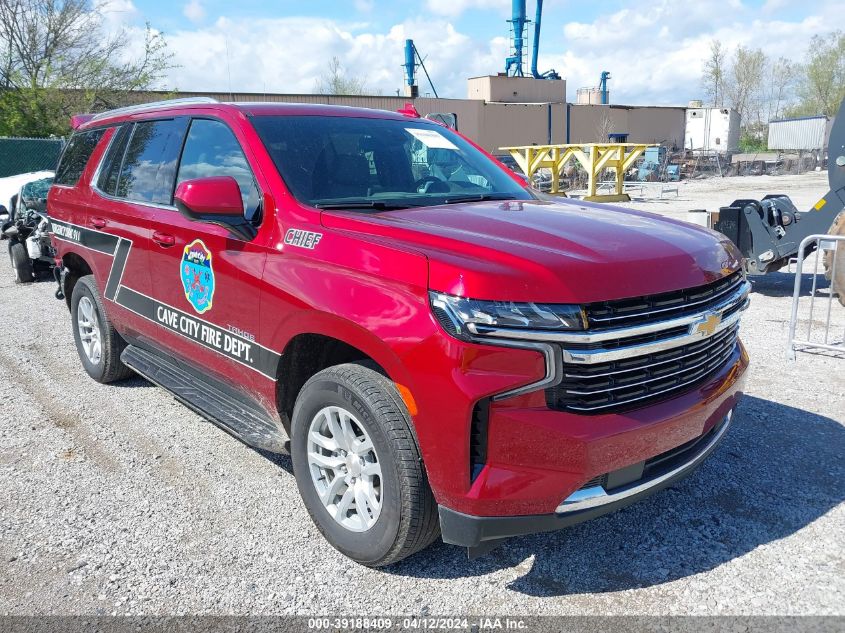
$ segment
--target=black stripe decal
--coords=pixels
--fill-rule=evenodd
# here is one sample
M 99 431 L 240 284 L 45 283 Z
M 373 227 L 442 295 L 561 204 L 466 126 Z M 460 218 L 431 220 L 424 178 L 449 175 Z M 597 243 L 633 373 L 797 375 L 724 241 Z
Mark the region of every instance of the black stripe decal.
M 109 255 L 114 255 L 116 249 L 120 238 L 117 236 L 53 219 L 50 219 L 50 231 L 56 236 L 61 239 L 82 245 L 93 250 Z
M 114 301 L 118 289 L 122 278 L 126 263 L 132 244 L 130 240 L 120 238 L 115 251 L 114 260 L 108 278 L 104 295 L 107 300 Z
M 139 315 L 188 339 L 254 370 L 275 381 L 280 354 L 264 347 L 252 340 L 241 336 L 128 288 L 121 283 L 127 260 L 132 247 L 132 240 L 52 219 L 50 229 L 56 237 L 114 257 L 105 288 L 104 297 Z
M 127 309 L 192 341 L 256 371 L 275 381 L 280 355 L 248 339 L 215 325 L 121 285 L 117 293 L 116 302 Z

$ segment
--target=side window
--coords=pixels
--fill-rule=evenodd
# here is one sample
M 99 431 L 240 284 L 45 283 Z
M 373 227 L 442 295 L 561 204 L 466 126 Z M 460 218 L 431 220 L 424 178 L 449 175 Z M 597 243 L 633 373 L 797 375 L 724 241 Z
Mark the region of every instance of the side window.
M 59 185 L 76 186 L 93 152 L 101 138 L 105 130 L 101 129 L 87 132 L 79 133 L 73 135 L 63 153 L 57 168 L 54 182 Z
M 101 164 L 97 183 L 97 187 L 103 192 L 111 195 L 115 194 L 116 186 L 122 163 L 132 128 L 132 124 L 127 124 L 119 127 L 112 138 L 108 149 Z
M 253 176 L 241 147 L 230 128 L 220 121 L 207 119 L 196 119 L 192 121 L 183 151 L 177 178 L 177 185 L 182 181 L 211 176 L 232 176 L 238 183 L 243 199 L 246 219 L 253 220 L 260 205 L 260 197 Z
M 184 126 L 184 120 L 171 120 L 145 121 L 136 123 L 127 147 L 117 182 L 115 195 L 130 200 L 167 205 L 171 203 L 176 167 Z

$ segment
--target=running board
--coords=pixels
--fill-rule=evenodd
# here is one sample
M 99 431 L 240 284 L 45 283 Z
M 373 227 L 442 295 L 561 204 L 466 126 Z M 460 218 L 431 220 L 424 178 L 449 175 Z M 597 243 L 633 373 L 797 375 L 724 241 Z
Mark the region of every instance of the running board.
M 277 453 L 288 453 L 288 438 L 281 426 L 255 405 L 250 404 L 212 384 L 212 379 L 204 379 L 180 367 L 181 363 L 130 344 L 121 354 L 121 359 L 124 364 L 154 384 L 170 392 L 181 402 L 205 418 L 250 446 Z

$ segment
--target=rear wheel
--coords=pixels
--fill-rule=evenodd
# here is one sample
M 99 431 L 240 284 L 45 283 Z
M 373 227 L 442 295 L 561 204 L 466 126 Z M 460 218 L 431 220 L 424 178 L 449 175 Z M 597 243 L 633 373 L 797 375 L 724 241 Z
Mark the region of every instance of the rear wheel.
M 79 278 L 73 289 L 71 300 L 71 313 L 74 338 L 80 359 L 87 373 L 98 382 L 107 383 L 130 377 L 134 373 L 121 362 L 120 354 L 127 345 L 113 327 L 105 311 L 93 274 Z
M 838 296 L 840 303 L 845 307 L 845 242 L 836 242 L 834 249 L 826 251 L 824 256 L 825 277 L 831 281 L 831 291 Z M 845 237 L 845 211 L 838 213 L 827 234 Z
M 34 279 L 34 270 L 32 261 L 29 257 L 28 253 L 24 244 L 20 242 L 15 242 L 9 246 L 12 266 L 15 272 L 15 283 L 31 283 Z
M 407 411 L 393 382 L 373 369 L 355 364 L 342 364 L 319 372 L 304 385 L 297 399 L 293 414 L 291 452 L 294 471 L 300 493 L 315 524 L 332 546 L 359 563 L 370 566 L 383 566 L 405 558 L 429 545 L 439 534 L 436 505 L 428 483 Z

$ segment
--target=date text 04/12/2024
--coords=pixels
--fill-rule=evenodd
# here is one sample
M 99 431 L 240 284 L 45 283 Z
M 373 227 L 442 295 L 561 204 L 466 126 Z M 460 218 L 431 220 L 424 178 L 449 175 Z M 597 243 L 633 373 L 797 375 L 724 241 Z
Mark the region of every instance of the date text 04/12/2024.
M 372 617 L 366 617 L 308 618 L 308 628 L 312 630 L 430 630 L 528 630 L 528 625 L 523 619 L 506 617 L 407 617 L 399 619 Z

